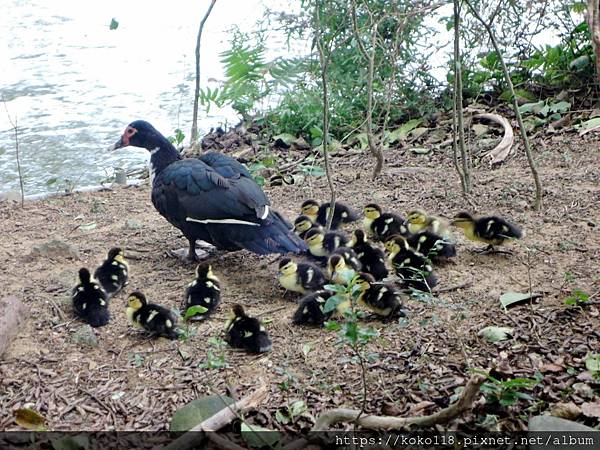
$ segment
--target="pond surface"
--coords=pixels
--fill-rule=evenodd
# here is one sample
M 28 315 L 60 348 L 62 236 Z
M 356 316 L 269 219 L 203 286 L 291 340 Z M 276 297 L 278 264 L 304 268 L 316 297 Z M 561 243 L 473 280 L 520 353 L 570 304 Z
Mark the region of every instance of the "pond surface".
M 151 2 L 138 0 L 90 2 L 59 0 L 0 0 L 0 93 L 6 104 L 0 106 L 0 192 L 18 189 L 14 135 L 6 109 L 17 122 L 26 195 L 63 190 L 68 183 L 80 187 L 101 184 L 118 166 L 127 170 L 144 167 L 148 156 L 146 150 L 133 148 L 108 153 L 105 148 L 118 139 L 127 124 L 136 119 L 147 119 L 167 137 L 180 127 L 187 136 L 191 127 L 194 81 L 194 54 L 198 25 L 210 1 L 171 0 L 167 2 Z M 228 48 L 228 32 L 235 24 L 248 31 L 261 16 L 266 4 L 273 8 L 289 3 L 275 0 L 218 0 L 205 27 L 202 39 L 201 72 L 202 85 L 216 87 L 223 76 L 218 54 Z M 221 124 L 235 124 L 238 119 L 232 110 L 225 108 L 199 114 L 202 133 Z M 285 43 L 283 37 L 268 43 L 281 51 Z M 108 30 L 113 17 L 120 23 L 116 30 Z

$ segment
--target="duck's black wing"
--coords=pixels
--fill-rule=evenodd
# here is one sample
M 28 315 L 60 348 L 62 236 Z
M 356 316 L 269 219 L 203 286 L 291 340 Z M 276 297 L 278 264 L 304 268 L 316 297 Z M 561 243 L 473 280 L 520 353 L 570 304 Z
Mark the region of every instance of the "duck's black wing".
M 259 254 L 275 253 L 300 252 L 305 250 L 305 244 L 291 231 L 292 227 L 275 212 L 271 211 L 267 197 L 251 177 L 248 171 L 238 162 L 224 155 L 213 153 L 203 155 L 198 159 L 186 159 L 173 162 L 160 173 L 153 182 L 152 201 L 159 212 L 188 237 L 200 239 L 210 242 L 218 248 L 229 250 L 244 248 Z

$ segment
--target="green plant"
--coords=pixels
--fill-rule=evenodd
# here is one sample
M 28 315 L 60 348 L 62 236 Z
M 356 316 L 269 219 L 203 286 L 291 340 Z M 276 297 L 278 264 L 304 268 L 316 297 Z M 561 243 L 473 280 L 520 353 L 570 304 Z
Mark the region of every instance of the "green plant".
M 282 424 L 285 425 L 294 423 L 300 415 L 307 411 L 307 407 L 304 401 L 300 400 L 296 400 L 291 403 L 287 405 L 282 409 L 277 410 L 275 416 L 276 420 Z
M 185 140 L 185 134 L 178 128 L 174 130 L 174 135 L 168 137 L 169 142 L 170 142 L 176 147 L 178 147 L 182 145 L 184 140 Z
M 544 377 L 537 371 L 534 379 L 530 378 L 515 378 L 504 380 L 500 380 L 489 374 L 480 372 L 485 375 L 489 381 L 482 384 L 480 389 L 485 394 L 487 403 L 497 403 L 504 407 L 517 405 L 520 400 L 533 401 L 534 397 L 529 394 L 521 391 L 524 390 L 531 390 L 539 384 Z
M 218 337 L 210 337 L 207 342 L 209 346 L 208 350 L 207 348 L 206 360 L 198 366 L 205 369 L 215 369 L 228 368 L 229 366 L 225 358 L 225 350 L 227 346 L 226 342 Z
M 183 321 L 188 321 L 195 316 L 201 314 L 205 313 L 209 310 L 207 308 L 200 305 L 194 305 L 187 308 L 183 316 Z
M 590 298 L 589 294 L 579 289 L 574 289 L 569 296 L 564 299 L 564 303 L 566 306 L 573 307 L 581 306 L 588 302 Z

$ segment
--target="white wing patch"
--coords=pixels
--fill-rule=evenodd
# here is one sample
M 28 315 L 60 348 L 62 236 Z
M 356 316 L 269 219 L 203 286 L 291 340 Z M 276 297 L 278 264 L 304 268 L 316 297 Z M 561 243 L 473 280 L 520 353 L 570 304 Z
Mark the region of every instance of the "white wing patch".
M 259 226 L 261 225 L 256 223 L 235 219 L 195 219 L 190 217 L 186 217 L 186 221 L 189 222 L 208 224 L 212 223 L 217 224 L 231 224 L 244 225 L 255 226 Z
M 159 313 L 158 311 L 154 310 L 149 315 L 146 321 L 146 323 L 148 323 L 152 321 Z

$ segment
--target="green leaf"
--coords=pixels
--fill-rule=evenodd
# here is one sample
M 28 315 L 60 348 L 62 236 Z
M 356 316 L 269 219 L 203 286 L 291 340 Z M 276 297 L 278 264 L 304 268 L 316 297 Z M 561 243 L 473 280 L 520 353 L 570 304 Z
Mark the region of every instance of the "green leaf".
M 566 101 L 561 101 L 559 102 L 550 104 L 550 111 L 552 112 L 559 113 L 563 113 L 567 112 L 570 108 L 571 107 L 571 103 Z
M 594 128 L 600 126 L 600 117 L 596 117 L 581 123 L 575 126 L 575 128 L 577 128 L 581 130 L 586 130 Z
M 587 370 L 594 374 L 600 373 L 600 354 L 592 354 L 587 356 L 585 361 L 586 367 Z
M 57 183 L 58 179 L 57 177 L 52 177 L 46 181 L 46 185 L 49 186 L 53 185 L 53 184 Z
M 398 128 L 388 133 L 387 138 L 388 143 L 394 143 L 400 140 L 405 140 L 409 132 L 414 129 L 422 122 L 422 118 L 412 119 L 407 122 Z
M 313 348 L 311 344 L 307 343 L 306 343 L 302 345 L 301 349 L 304 356 L 306 358 L 312 349 Z
M 293 418 L 297 417 L 301 414 L 305 412 L 307 410 L 307 406 L 305 405 L 304 401 L 300 400 L 296 400 L 291 404 L 289 408 L 290 414 Z
M 195 305 L 187 308 L 183 317 L 184 320 L 188 320 L 188 319 L 197 315 L 206 313 L 209 310 L 205 307 L 200 305 Z
M 111 30 L 116 30 L 118 28 L 119 24 L 119 22 L 114 18 L 112 18 L 110 23 L 109 28 Z
M 589 56 L 587 55 L 582 55 L 572 60 L 569 64 L 569 69 L 575 71 L 580 71 L 588 67 L 589 66 L 591 61 Z
M 541 297 L 541 294 L 535 293 L 530 294 L 528 293 L 508 292 L 500 295 L 500 301 L 502 305 L 505 309 L 511 306 L 524 302 L 528 300 L 537 298 Z
M 15 421 L 18 425 L 29 430 L 42 431 L 46 430 L 46 421 L 44 417 L 36 411 L 32 409 L 26 408 L 22 408 L 14 411 L 14 415 Z
M 326 321 L 324 324 L 325 328 L 330 331 L 336 331 L 334 332 L 340 331 L 342 327 L 341 326 L 338 322 L 332 321 Z
M 497 342 L 505 340 L 509 338 L 509 336 L 513 334 L 513 328 L 503 327 L 489 326 L 484 328 L 478 332 L 478 336 L 483 337 L 490 342 Z
M 324 306 L 323 311 L 325 314 L 334 311 L 338 306 L 339 305 L 345 301 L 346 301 L 346 297 L 338 294 L 335 295 L 328 298 Z
M 332 292 L 341 293 L 346 293 L 347 289 L 345 286 L 337 284 L 326 284 L 325 286 L 324 284 L 324 289 L 328 290 Z
M 310 165 L 311 166 L 305 165 L 301 165 L 301 169 L 305 174 L 317 177 L 321 177 L 325 175 L 326 173 L 324 168 L 320 166 Z
M 368 138 L 367 133 L 359 133 L 354 136 L 355 140 L 358 141 L 360 149 L 363 150 L 367 149 L 369 144 L 368 143 Z
M 267 446 L 270 447 L 274 446 L 281 438 L 280 432 L 255 425 L 249 425 L 245 422 L 241 422 L 241 435 L 245 442 L 251 447 L 259 448 Z
M 288 424 L 290 422 L 290 418 L 279 410 L 275 412 L 275 417 L 278 422 L 284 425 Z

